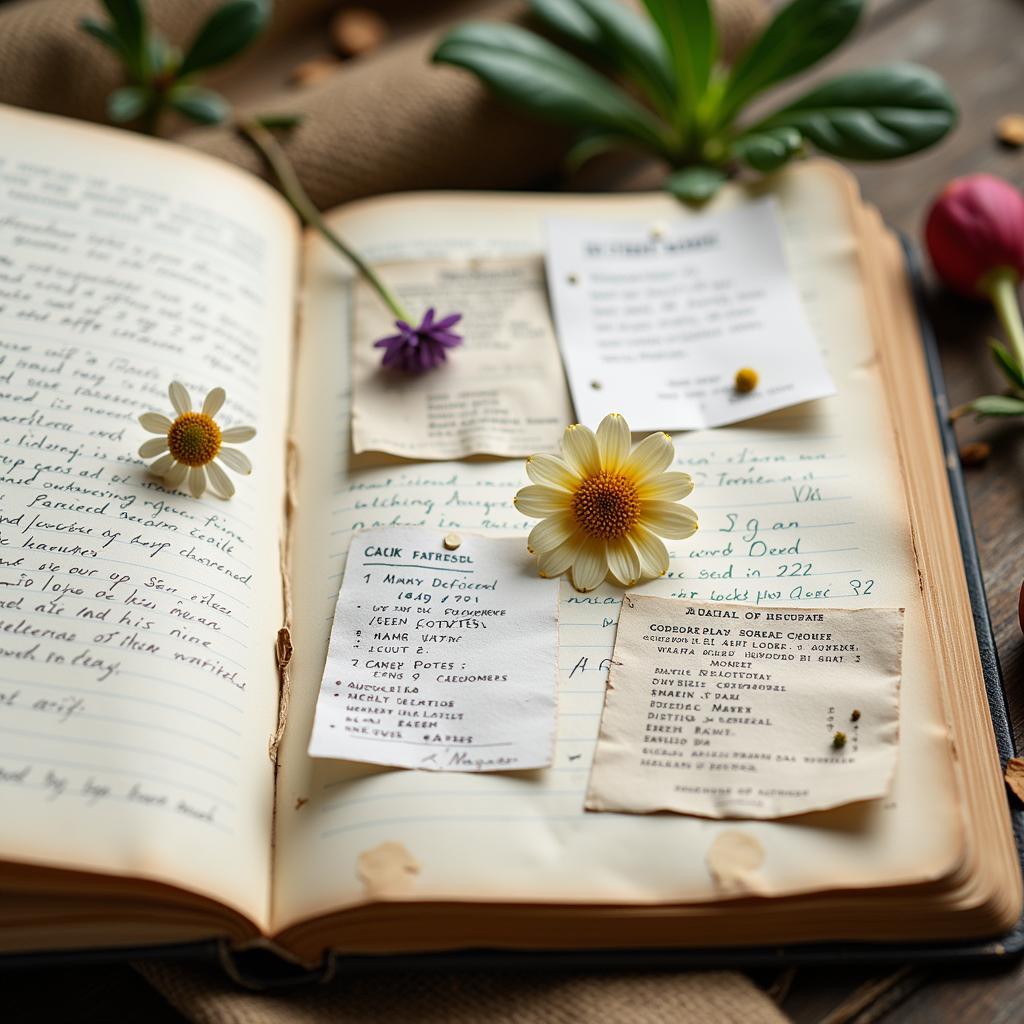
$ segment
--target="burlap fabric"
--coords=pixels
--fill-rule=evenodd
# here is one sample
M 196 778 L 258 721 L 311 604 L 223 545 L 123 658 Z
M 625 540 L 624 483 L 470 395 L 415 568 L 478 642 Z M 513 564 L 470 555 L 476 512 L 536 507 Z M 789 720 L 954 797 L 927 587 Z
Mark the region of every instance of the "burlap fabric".
M 285 145 L 315 203 L 326 209 L 358 197 L 392 191 L 425 188 L 507 188 L 527 185 L 557 166 L 566 141 L 564 132 L 524 118 L 490 97 L 472 76 L 457 69 L 429 64 L 427 58 L 444 28 L 461 18 L 522 19 L 526 8 L 523 0 L 385 0 L 375 5 L 393 13 L 397 41 L 374 55 L 349 63 L 320 85 L 299 91 L 262 82 L 258 102 L 251 99 L 251 82 L 269 53 L 303 25 L 321 19 L 335 4 L 330 0 L 276 0 L 273 23 L 256 52 L 246 59 L 248 88 L 242 89 L 243 108 L 301 113 L 305 119 Z M 81 15 L 98 11 L 97 0 L 19 0 L 0 6 L 0 102 L 95 120 L 103 120 L 105 96 L 121 82 L 117 63 L 105 49 L 76 28 Z M 171 40 L 185 41 L 220 0 L 150 0 L 154 20 Z M 257 156 L 230 128 L 183 131 L 180 141 L 254 170 L 262 170 Z M 764 0 L 719 0 L 719 19 L 726 52 L 735 52 L 757 24 Z M 232 96 L 231 76 L 219 83 Z M 402 17 L 415 29 L 401 33 Z
M 257 109 L 302 113 L 305 121 L 287 142 L 288 150 L 315 202 L 325 209 L 361 196 L 403 189 L 524 186 L 557 166 L 565 136 L 519 116 L 494 101 L 468 73 L 428 64 L 427 57 L 444 27 L 459 17 L 522 18 L 524 5 L 516 0 L 408 3 L 392 0 L 376 6 L 413 11 L 420 27 L 374 55 L 348 64 L 320 87 L 299 91 L 263 87 Z M 587 1021 L 638 1024 L 779 1024 L 786 1020 L 772 1002 L 742 974 L 734 973 L 411 974 L 345 979 L 285 993 L 259 994 L 241 990 L 217 968 L 146 962 L 136 968 L 183 1017 L 198 1024 L 365 1024 L 372 1021 L 408 1024 L 557 1024 Z M 105 96 L 121 82 L 119 68 L 107 51 L 76 28 L 79 17 L 99 11 L 95 0 L 18 0 L 0 5 L 0 102 L 86 119 L 103 120 Z M 276 0 L 274 20 L 259 50 L 248 59 L 250 79 L 268 53 L 307 23 L 321 19 L 335 5 L 333 0 Z M 150 0 L 154 20 L 171 40 L 184 41 L 221 0 Z M 228 128 L 183 131 L 179 141 L 256 170 L 260 168 L 254 153 Z M 736 51 L 758 20 L 760 0 L 720 0 L 720 18 L 727 51 Z M 232 97 L 231 76 L 218 83 Z
M 135 967 L 185 1018 L 198 1024 L 450 1024 L 732 1024 L 786 1024 L 788 1019 L 747 977 L 735 972 L 708 972 L 681 974 L 618 972 L 558 974 L 430 974 L 416 973 L 339 979 L 328 984 L 280 994 L 240 992 L 216 969 L 145 963 Z

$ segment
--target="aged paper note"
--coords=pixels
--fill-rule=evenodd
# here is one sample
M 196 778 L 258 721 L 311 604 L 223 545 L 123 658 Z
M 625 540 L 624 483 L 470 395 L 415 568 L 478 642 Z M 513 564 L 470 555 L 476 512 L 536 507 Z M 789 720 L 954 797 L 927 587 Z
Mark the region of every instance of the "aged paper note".
M 374 451 L 415 459 L 456 459 L 475 454 L 518 456 L 556 449 L 562 432 L 573 416 L 545 295 L 541 260 L 534 257 L 497 260 L 394 262 L 382 268 L 383 275 L 413 316 L 438 303 L 437 316 L 458 312 L 464 317 L 455 328 L 465 339 L 441 367 L 418 376 L 380 368 L 381 351 L 373 341 L 395 331 L 378 297 L 365 283 L 356 286 L 354 303 L 352 440 L 354 453 Z
M 536 768 L 551 764 L 555 743 L 558 581 L 538 578 L 522 542 L 412 527 L 368 529 L 353 539 L 338 600 L 309 752 L 311 756 L 341 758 L 403 767 L 450 771 L 489 771 Z
M 589 810 L 640 812 L 667 810 L 710 817 L 775 818 L 881 797 L 889 790 L 896 764 L 903 610 L 886 608 L 785 609 L 675 600 L 628 593 L 622 603 L 601 727 L 585 802 Z
M 548 283 L 574 404 L 581 422 L 595 425 L 610 409 L 622 413 L 635 430 L 690 430 L 724 425 L 834 394 L 835 389 L 784 256 L 781 228 L 775 202 L 769 198 L 718 214 L 651 222 L 550 218 L 546 223 Z M 761 380 L 754 392 L 739 394 L 735 388 L 735 372 L 744 367 L 754 368 Z

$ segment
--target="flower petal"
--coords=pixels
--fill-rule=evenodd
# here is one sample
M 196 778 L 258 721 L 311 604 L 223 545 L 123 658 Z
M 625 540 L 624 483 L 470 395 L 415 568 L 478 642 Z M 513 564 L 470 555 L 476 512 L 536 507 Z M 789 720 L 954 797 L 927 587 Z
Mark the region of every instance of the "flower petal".
M 206 415 L 214 417 L 223 405 L 227 394 L 223 388 L 218 387 L 211 390 L 207 395 L 203 403 L 202 412 Z
M 205 466 L 211 488 L 218 496 L 224 499 L 229 499 L 235 492 L 235 487 L 231 480 L 221 467 L 214 461 L 212 461 Z
M 627 459 L 624 466 L 625 470 L 633 476 L 638 483 L 644 482 L 651 477 L 661 473 L 671 465 L 674 458 L 674 446 L 671 438 L 667 433 L 659 432 L 650 435 L 640 442 Z
M 189 490 L 192 496 L 197 499 L 201 497 L 205 491 L 207 482 L 206 475 L 203 467 L 191 467 L 188 471 L 188 484 Z
M 642 576 L 646 578 L 659 578 L 667 573 L 669 566 L 669 553 L 664 543 L 653 532 L 638 524 L 633 527 L 629 535 L 637 550 L 640 560 Z
M 587 537 L 581 531 L 577 531 L 565 541 L 555 548 L 545 551 L 538 556 L 538 570 L 541 576 L 548 578 L 553 578 L 561 575 L 571 567 L 577 556 L 580 549 Z
M 436 322 L 433 328 L 435 332 L 441 330 L 448 330 L 462 319 L 462 313 L 455 313 L 447 316 Z
M 609 571 L 622 586 L 631 586 L 639 580 L 641 572 L 640 560 L 636 550 L 630 540 L 626 536 L 607 541 L 606 548 Z
M 184 481 L 188 472 L 188 466 L 182 463 L 176 462 L 164 473 L 164 485 L 172 489 L 179 487 Z
M 552 549 L 563 543 L 578 530 L 578 526 L 573 515 L 568 512 L 560 512 L 542 520 L 534 526 L 529 535 L 527 543 L 530 550 L 536 553 L 541 553 Z
M 156 412 L 146 412 L 138 417 L 139 422 L 143 428 L 149 432 L 157 434 L 167 434 L 172 425 L 172 421 L 164 415 Z
M 252 473 L 252 466 L 250 461 L 246 455 L 236 449 L 222 447 L 217 456 L 223 463 L 236 472 L 245 475 Z
M 538 454 L 529 457 L 526 461 L 526 472 L 531 481 L 536 484 L 560 488 L 567 491 L 573 490 L 580 482 L 579 476 L 571 470 L 565 461 L 557 456 L 546 454 Z
M 168 392 L 171 403 L 177 414 L 181 415 L 188 412 L 192 409 L 191 399 L 187 390 L 179 381 L 173 381 L 169 386 Z
M 630 430 L 624 418 L 619 413 L 611 413 L 603 419 L 597 430 L 596 435 L 602 470 L 614 472 L 620 469 L 629 454 L 631 442 Z
M 571 502 L 571 497 L 569 493 L 563 490 L 543 485 L 529 485 L 519 490 L 513 500 L 514 505 L 519 512 L 527 517 L 542 518 L 558 512 L 568 510 Z
M 608 565 L 605 541 L 589 537 L 581 547 L 572 567 L 572 578 L 573 586 L 579 591 L 587 591 L 592 590 L 601 584 L 608 574 Z
M 586 478 L 599 472 L 601 467 L 600 458 L 596 437 L 589 428 L 581 424 L 572 424 L 565 429 L 561 445 L 563 457 L 570 468 L 581 477 Z
M 176 461 L 172 455 L 168 453 L 162 456 L 154 462 L 148 467 L 150 472 L 159 477 L 164 478 L 169 470 L 175 465 Z
M 256 428 L 249 426 L 237 426 L 223 430 L 221 436 L 223 442 L 231 444 L 242 443 L 252 439 L 256 434 Z
M 640 523 L 661 536 L 672 539 L 684 539 L 694 534 L 698 528 L 697 514 L 689 507 L 666 501 L 645 501 L 641 505 Z
M 160 454 L 168 450 L 168 441 L 166 437 L 162 436 L 149 439 L 142 444 L 138 450 L 140 457 L 145 458 L 150 458 Z
M 683 472 L 666 472 L 647 479 L 638 489 L 641 500 L 654 500 L 677 501 L 684 498 L 692 492 L 694 486 L 692 477 L 688 474 Z

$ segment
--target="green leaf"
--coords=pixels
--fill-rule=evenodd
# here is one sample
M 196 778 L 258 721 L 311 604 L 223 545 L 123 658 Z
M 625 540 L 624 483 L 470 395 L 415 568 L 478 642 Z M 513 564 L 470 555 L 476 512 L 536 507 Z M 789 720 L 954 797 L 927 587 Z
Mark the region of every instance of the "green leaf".
M 200 124 L 218 124 L 227 118 L 231 110 L 230 105 L 224 97 L 212 90 L 192 85 L 176 86 L 171 92 L 169 97 L 170 105 L 179 113 Z
M 154 31 L 148 34 L 146 42 L 146 51 L 149 70 L 153 76 L 167 76 L 175 73 L 180 63 L 181 55 L 177 47 L 172 46 L 160 33 Z
M 118 89 L 111 93 L 107 100 L 107 114 L 111 121 L 118 124 L 128 123 L 140 117 L 145 110 L 151 98 L 148 90 L 140 86 L 127 86 Z
M 992 395 L 980 397 L 967 404 L 965 408 L 969 411 L 974 412 L 979 418 L 986 417 L 996 417 L 1024 415 L 1024 400 L 1008 396 Z
M 765 30 L 736 61 L 728 78 L 719 116 L 720 123 L 727 123 L 751 99 L 769 86 L 807 69 L 836 48 L 852 31 L 862 12 L 865 0 L 794 0 L 777 13 Z
M 600 56 L 604 40 L 600 29 L 575 0 L 530 0 L 530 7 L 534 14 L 547 26 L 583 48 L 593 51 L 595 56 Z
M 179 71 L 181 77 L 221 64 L 235 56 L 247 47 L 265 27 L 270 9 L 264 0 L 230 0 L 225 5 L 216 10 L 199 30 L 186 52 Z
M 296 127 L 302 123 L 303 115 L 299 114 L 277 113 L 271 113 L 254 117 L 253 120 L 265 128 L 270 129 L 279 129 L 284 130 Z
M 676 111 L 675 125 L 685 135 L 694 117 L 699 103 L 707 90 L 718 49 L 718 39 L 714 20 L 708 0 L 643 0 L 669 52 L 675 81 Z
M 103 4 L 110 15 L 113 25 L 115 35 L 120 38 L 125 53 L 142 56 L 146 29 L 145 10 L 140 0 L 103 0 Z
M 671 119 L 675 113 L 677 91 L 675 77 L 670 56 L 663 39 L 650 19 L 637 14 L 617 0 L 577 0 L 578 4 L 598 27 L 603 49 L 630 78 L 642 87 L 654 105 L 662 114 Z
M 879 160 L 896 158 L 916 152 L 937 142 L 955 125 L 957 117 L 956 106 L 943 80 L 929 69 L 909 64 L 895 65 L 851 72 L 815 88 L 792 104 L 769 116 L 752 130 L 764 131 L 784 126 L 794 127 L 821 150 L 837 157 L 861 160 Z
M 1016 359 L 1005 346 L 995 339 L 989 339 L 989 346 L 996 364 L 1014 387 L 1024 390 L 1024 374 Z
M 768 173 L 776 170 L 789 161 L 801 148 L 803 140 L 799 131 L 791 127 L 785 126 L 766 131 L 747 133 L 735 140 L 732 146 L 732 155 L 762 173 Z
M 726 180 L 726 173 L 719 168 L 704 166 L 694 166 L 681 169 L 670 175 L 666 182 L 666 188 L 682 201 L 693 204 L 701 204 L 712 198 Z
M 583 133 L 572 146 L 566 155 L 565 160 L 566 169 L 571 173 L 579 169 L 592 159 L 606 152 L 628 146 L 632 140 L 616 134 L 599 132 Z
M 622 90 L 569 54 L 533 33 L 514 25 L 495 23 L 471 23 L 457 27 L 444 37 L 433 55 L 434 61 L 462 67 L 477 75 L 500 96 L 540 116 L 586 128 L 597 128 L 633 137 L 659 152 L 665 152 L 666 145 L 661 126 L 654 116 Z
M 79 20 L 79 27 L 108 47 L 117 54 L 123 58 L 124 52 L 120 38 L 106 25 L 92 18 L 86 17 Z

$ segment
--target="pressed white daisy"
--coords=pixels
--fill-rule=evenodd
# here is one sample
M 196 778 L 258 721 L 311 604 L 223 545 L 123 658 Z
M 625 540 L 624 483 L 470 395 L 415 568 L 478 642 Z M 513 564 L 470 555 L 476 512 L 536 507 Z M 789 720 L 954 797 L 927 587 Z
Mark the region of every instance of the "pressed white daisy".
M 141 458 L 159 457 L 149 466 L 150 472 L 162 478 L 167 487 L 178 488 L 187 478 L 189 492 L 196 498 L 201 497 L 208 485 L 218 497 L 228 499 L 235 493 L 235 487 L 219 463 L 223 464 L 236 472 L 247 475 L 253 470 L 250 461 L 241 451 L 222 445 L 246 442 L 256 435 L 255 427 L 237 426 L 222 430 L 213 418 L 223 405 L 226 395 L 223 388 L 215 388 L 208 393 L 200 411 L 193 411 L 189 393 L 181 383 L 174 381 L 169 386 L 169 398 L 175 414 L 174 420 L 158 412 L 147 412 L 138 417 L 144 430 L 161 436 L 146 441 L 138 448 Z
M 561 442 L 562 456 L 543 454 L 528 457 L 525 470 L 533 483 L 519 490 L 513 502 L 518 510 L 528 517 L 541 519 L 528 536 L 528 548 L 537 555 L 540 575 L 552 578 L 570 570 L 573 586 L 580 591 L 592 590 L 610 576 L 625 587 L 667 573 L 670 558 L 661 537 L 683 540 L 698 529 L 697 515 L 691 508 L 675 503 L 692 492 L 693 479 L 684 472 L 667 472 L 675 457 L 672 439 L 665 433 L 651 434 L 632 449 L 630 429 L 621 415 L 613 413 L 603 419 L 596 433 L 579 424 L 568 426 Z

